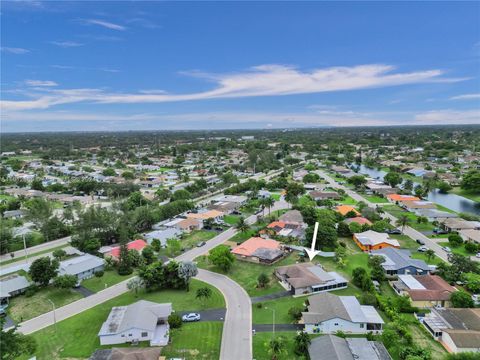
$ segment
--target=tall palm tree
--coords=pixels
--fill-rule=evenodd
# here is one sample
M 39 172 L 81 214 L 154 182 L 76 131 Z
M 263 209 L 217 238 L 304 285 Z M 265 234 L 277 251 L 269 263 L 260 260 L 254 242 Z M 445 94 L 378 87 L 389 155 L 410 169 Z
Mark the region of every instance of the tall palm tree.
M 265 201 L 265 205 L 269 210 L 269 214 L 270 216 L 271 208 L 274 206 L 275 202 L 274 198 L 270 196 L 271 197 L 268 197 L 264 199 Z
M 401 215 L 398 219 L 396 223 L 397 225 L 402 227 L 402 234 L 404 231 L 406 224 L 407 226 L 410 221 L 410 219 L 405 215 Z
M 235 226 L 236 229 L 242 233 L 244 233 L 248 231 L 250 227 L 249 226 L 245 221 L 244 217 L 240 217 L 236 225 Z

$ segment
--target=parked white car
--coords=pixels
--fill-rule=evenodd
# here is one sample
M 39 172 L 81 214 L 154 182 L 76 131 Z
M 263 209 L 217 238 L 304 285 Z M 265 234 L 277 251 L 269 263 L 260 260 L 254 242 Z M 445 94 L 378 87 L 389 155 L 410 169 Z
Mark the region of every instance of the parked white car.
M 192 322 L 199 321 L 201 318 L 200 314 L 196 313 L 190 313 L 182 316 L 182 321 L 187 322 Z

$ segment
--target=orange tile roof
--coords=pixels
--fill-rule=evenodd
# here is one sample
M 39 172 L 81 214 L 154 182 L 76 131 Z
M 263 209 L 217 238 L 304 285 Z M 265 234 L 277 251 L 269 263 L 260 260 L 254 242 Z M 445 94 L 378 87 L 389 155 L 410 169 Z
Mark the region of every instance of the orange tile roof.
M 361 225 L 365 224 L 372 225 L 372 222 L 370 221 L 366 218 L 359 216 L 345 220 L 345 222 L 349 223 L 353 222 L 357 223 Z
M 336 211 L 343 215 L 345 215 L 351 211 L 355 212 L 357 215 L 361 215 L 360 214 L 353 206 L 347 205 L 340 205 L 336 207 Z
M 232 250 L 232 253 L 243 256 L 251 256 L 257 249 L 261 248 L 276 249 L 280 249 L 280 244 L 278 241 L 270 239 L 265 239 L 258 237 L 252 237 L 241 244 Z
M 421 199 L 419 198 L 414 196 L 408 195 L 394 194 L 390 194 L 386 196 L 393 201 L 417 201 Z
M 275 221 L 273 222 L 266 227 L 271 228 L 273 228 L 278 226 L 279 227 L 284 228 L 286 224 L 285 222 L 279 221 Z
M 212 210 L 201 213 L 191 213 L 187 214 L 187 218 L 192 218 L 204 220 L 211 218 L 215 218 L 223 216 L 224 214 L 223 212 L 215 210 Z

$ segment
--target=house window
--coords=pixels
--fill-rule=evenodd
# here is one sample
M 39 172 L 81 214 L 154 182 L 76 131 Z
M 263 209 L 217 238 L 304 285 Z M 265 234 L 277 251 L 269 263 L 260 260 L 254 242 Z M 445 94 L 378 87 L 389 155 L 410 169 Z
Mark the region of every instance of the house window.
M 132 336 L 132 334 L 128 334 L 128 336 Z
M 334 323 L 334 326 L 338 326 L 339 324 L 338 323 Z
M 143 337 L 147 337 L 148 335 L 148 333 L 146 332 L 142 332 L 141 335 Z
M 360 325 L 360 328 L 364 328 L 364 324 L 362 322 Z

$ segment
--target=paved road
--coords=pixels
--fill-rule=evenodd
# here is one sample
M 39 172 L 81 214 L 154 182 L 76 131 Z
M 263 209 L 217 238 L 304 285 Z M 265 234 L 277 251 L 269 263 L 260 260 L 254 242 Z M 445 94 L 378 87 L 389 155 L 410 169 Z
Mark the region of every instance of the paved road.
M 225 307 L 220 309 L 211 309 L 200 311 L 196 310 L 184 311 L 177 313 L 181 316 L 191 313 L 199 313 L 201 317 L 201 321 L 224 321 L 225 319 L 226 311 Z
M 447 252 L 443 250 L 441 246 L 439 245 L 433 240 L 429 238 L 420 232 L 408 226 L 405 226 L 403 233 L 408 236 L 415 240 L 419 239 L 423 241 L 426 247 L 433 250 L 438 257 L 447 262 L 448 262 L 448 256 Z M 328 182 L 332 186 L 345 190 L 346 193 L 355 200 L 364 202 L 370 207 L 375 208 L 377 204 L 372 203 L 367 200 L 357 193 L 350 189 L 344 186 L 339 184 L 330 176 L 321 170 L 315 171 Z M 387 218 L 391 220 L 394 225 L 398 219 L 389 213 L 385 212 L 382 216 L 383 218 Z
M 63 238 L 44 243 L 32 247 L 26 248 L 27 255 L 30 255 L 39 252 L 51 249 L 59 246 L 69 244 L 71 237 L 69 236 L 64 238 Z M 25 256 L 25 251 L 24 249 L 13 252 L 14 256 L 14 259 L 19 259 L 20 262 Z M 7 261 L 12 259 L 10 253 L 0 255 L 0 262 Z
M 275 331 L 300 331 L 304 329 L 306 325 L 302 324 L 275 324 Z M 273 325 L 271 324 L 253 324 L 253 330 L 255 330 L 255 332 L 272 332 L 273 330 Z

